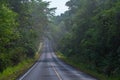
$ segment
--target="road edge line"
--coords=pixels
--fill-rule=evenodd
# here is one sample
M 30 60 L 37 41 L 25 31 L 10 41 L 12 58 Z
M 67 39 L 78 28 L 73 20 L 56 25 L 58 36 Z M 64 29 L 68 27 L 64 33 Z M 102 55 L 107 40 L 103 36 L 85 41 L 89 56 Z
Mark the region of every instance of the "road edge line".
M 38 63 L 35 63 L 25 74 L 18 79 L 18 80 L 22 80 L 34 69 Z

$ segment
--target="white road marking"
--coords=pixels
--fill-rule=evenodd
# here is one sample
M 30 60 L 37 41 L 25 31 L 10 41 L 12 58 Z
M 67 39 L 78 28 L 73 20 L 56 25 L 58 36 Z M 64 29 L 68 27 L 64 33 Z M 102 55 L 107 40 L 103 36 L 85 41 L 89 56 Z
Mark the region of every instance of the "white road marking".
M 34 69 L 38 63 L 36 63 L 33 65 L 34 66 L 30 68 L 20 79 L 17 80 L 22 80 Z M 39 53 L 42 48 L 42 45 L 44 44 L 40 43 L 38 48 L 37 55 Z
M 34 66 L 30 68 L 20 79 L 17 80 L 22 80 L 34 69 L 38 63 L 37 63 L 33 65 Z
M 59 79 L 59 80 L 63 80 L 59 73 L 57 71 L 54 64 L 51 62 L 48 63 L 52 66 L 52 67 L 54 71 Z M 50 52 L 50 47 L 48 45 L 48 49 Z M 51 53 L 49 53 L 50 57 L 51 58 L 52 58 Z
M 51 63 L 50 63 L 57 76 L 59 79 L 59 80 L 63 80 L 60 75 L 57 71 L 53 64 Z
M 65 65 L 61 62 L 57 60 L 59 60 L 55 54 L 54 51 L 52 54 L 55 59 L 56 57 L 56 59 L 63 67 L 69 71 L 70 71 L 76 75 L 76 76 L 80 77 L 81 80 L 97 80 L 97 79 L 90 77 L 85 77 L 83 74 L 83 72 L 79 72 L 72 68 L 71 69 L 69 65 Z

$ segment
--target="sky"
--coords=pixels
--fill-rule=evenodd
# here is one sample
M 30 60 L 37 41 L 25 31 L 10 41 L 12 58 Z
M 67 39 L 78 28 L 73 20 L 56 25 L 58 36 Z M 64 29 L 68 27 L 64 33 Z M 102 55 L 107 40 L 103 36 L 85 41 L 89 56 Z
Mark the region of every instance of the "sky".
M 50 1 L 51 2 L 49 7 L 51 8 L 56 7 L 57 7 L 56 14 L 54 15 L 61 15 L 59 14 L 66 12 L 64 11 L 68 10 L 68 7 L 66 6 L 65 5 L 66 2 L 70 0 L 42 0 L 45 1 Z

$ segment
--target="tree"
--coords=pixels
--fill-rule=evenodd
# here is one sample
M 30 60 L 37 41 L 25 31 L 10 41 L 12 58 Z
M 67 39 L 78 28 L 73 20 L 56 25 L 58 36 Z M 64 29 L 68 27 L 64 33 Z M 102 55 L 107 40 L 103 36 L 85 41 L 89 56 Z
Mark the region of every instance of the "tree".
M 92 69 L 94 69 L 93 68 L 99 72 L 104 73 L 109 76 L 119 74 L 120 69 L 119 60 L 120 57 L 119 56 L 120 42 L 119 44 L 120 39 L 120 35 L 119 30 L 120 30 L 119 25 L 120 27 L 119 16 L 120 18 L 119 11 L 120 7 L 117 5 L 120 5 L 120 1 L 118 0 L 89 0 L 71 0 L 66 3 L 66 4 L 69 8 L 69 10 L 65 12 L 65 13 L 58 17 L 56 17 L 59 22 L 64 22 L 64 26 L 65 26 L 67 30 L 66 31 L 64 34 L 66 36 L 61 37 L 61 40 L 58 46 L 60 47 L 58 49 L 68 57 L 69 57 L 74 61 L 76 61 L 76 57 L 79 64 L 79 62 L 81 63 L 88 64 L 89 68 Z
M 9 63 L 6 64 L 6 63 L 8 60 L 4 58 L 4 55 L 3 54 L 12 47 L 14 43 L 13 42 L 19 38 L 19 34 L 16 30 L 18 23 L 17 24 L 16 19 L 17 13 L 16 13 L 11 10 L 4 4 L 0 5 L 0 54 L 1 56 L 0 61 L 1 59 L 0 63 L 1 61 L 0 66 L 1 66 L 0 71 L 4 69 L 2 68 L 8 67 L 5 65 L 9 65 Z M 3 57 L 4 60 L 2 60 Z M 5 66 L 2 66 L 3 65 Z

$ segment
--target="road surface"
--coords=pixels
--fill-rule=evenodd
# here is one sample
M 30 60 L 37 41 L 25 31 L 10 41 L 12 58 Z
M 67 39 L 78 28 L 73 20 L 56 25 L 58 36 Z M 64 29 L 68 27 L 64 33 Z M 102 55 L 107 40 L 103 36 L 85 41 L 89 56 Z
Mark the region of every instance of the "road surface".
M 42 53 L 40 58 L 33 67 L 26 72 L 23 76 L 18 79 L 19 80 L 98 80 L 82 72 L 77 70 L 61 61 L 61 60 L 58 59 L 53 51 L 52 47 L 49 41 L 49 40 L 46 39 L 44 43 L 43 50 L 42 48 Z

